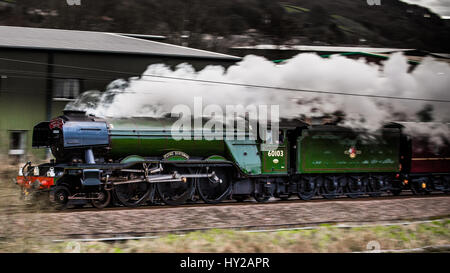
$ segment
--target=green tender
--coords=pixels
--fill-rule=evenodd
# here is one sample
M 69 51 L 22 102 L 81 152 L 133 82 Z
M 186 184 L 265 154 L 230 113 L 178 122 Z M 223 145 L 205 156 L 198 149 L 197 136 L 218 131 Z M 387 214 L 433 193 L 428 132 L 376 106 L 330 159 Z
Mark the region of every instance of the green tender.
M 316 129 L 309 129 L 302 132 L 302 136 L 298 138 L 297 145 L 299 147 L 297 156 L 298 160 L 297 169 L 299 173 L 373 173 L 398 172 L 400 168 L 399 157 L 399 142 L 400 138 L 399 131 L 395 129 L 386 129 L 381 132 L 371 134 L 358 132 L 358 133 L 338 127 L 333 128 L 329 127 L 325 129 L 320 127 Z

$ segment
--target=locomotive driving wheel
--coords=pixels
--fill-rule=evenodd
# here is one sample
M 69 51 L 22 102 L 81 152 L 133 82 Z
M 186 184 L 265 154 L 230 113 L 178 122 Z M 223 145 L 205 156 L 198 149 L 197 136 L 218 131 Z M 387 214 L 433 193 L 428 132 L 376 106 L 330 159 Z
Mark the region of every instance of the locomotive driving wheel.
M 305 200 L 309 200 L 316 194 L 317 188 L 317 184 L 315 180 L 315 177 L 309 176 L 302 176 L 297 183 L 297 193 L 300 199 Z
M 185 182 L 181 181 L 171 182 L 164 182 L 156 183 L 156 187 L 158 194 L 162 201 L 168 205 L 181 205 L 185 203 L 189 199 L 192 197 L 195 191 L 195 183 L 193 179 L 189 178 Z M 180 168 L 166 167 L 165 169 L 168 173 L 172 173 L 176 171 L 181 174 L 189 174 L 189 168 Z
M 114 185 L 114 193 L 119 202 L 125 206 L 130 207 L 135 207 L 140 205 L 145 202 L 150 194 L 154 191 L 154 187 L 150 183 L 144 182 L 122 184 Z M 128 179 L 134 179 L 137 177 L 133 174 L 128 175 Z
M 231 180 L 228 173 L 225 168 L 206 167 L 206 168 L 197 169 L 196 172 L 197 174 L 206 173 L 211 173 L 215 174 L 211 177 L 203 178 L 196 178 L 195 183 L 198 193 L 201 199 L 206 203 L 211 204 L 215 204 L 219 203 L 224 199 L 230 195 L 231 191 Z

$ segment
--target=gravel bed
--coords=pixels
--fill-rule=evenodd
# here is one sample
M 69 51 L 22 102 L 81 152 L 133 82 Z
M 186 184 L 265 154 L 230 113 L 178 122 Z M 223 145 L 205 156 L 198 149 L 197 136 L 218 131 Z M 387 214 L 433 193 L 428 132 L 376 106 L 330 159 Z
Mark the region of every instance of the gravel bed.
M 450 215 L 450 196 L 441 196 L 439 197 L 415 198 L 385 200 L 369 200 L 310 202 L 280 203 L 266 204 L 206 206 L 194 207 L 153 207 L 149 208 L 114 210 L 99 210 L 72 212 L 0 213 L 0 237 L 4 238 L 30 236 L 30 237 L 43 235 L 56 237 L 82 235 L 110 235 L 139 233 L 140 234 L 178 230 L 212 228 L 242 227 L 249 226 L 263 227 L 269 225 L 296 225 L 332 222 L 362 222 L 423 219 Z

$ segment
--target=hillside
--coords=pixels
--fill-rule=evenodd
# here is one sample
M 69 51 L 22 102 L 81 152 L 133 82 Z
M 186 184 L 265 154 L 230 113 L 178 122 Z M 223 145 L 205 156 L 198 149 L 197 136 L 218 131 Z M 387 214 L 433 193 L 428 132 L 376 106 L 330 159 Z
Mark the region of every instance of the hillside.
M 305 44 L 350 45 L 354 44 L 385 47 L 415 48 L 435 52 L 449 52 L 450 27 L 448 22 L 425 8 L 395 0 L 382 0 L 380 5 L 368 5 L 366 0 L 286 0 L 282 1 L 270 0 L 229 0 L 225 1 L 207 0 L 165 0 L 125 0 L 91 1 L 81 0 L 81 6 L 69 6 L 66 1 L 56 0 L 0 0 L 0 25 L 7 25 L 134 33 L 164 35 L 168 37 L 167 42 L 201 48 L 226 52 L 230 46 L 249 45 L 261 43 L 278 44 Z

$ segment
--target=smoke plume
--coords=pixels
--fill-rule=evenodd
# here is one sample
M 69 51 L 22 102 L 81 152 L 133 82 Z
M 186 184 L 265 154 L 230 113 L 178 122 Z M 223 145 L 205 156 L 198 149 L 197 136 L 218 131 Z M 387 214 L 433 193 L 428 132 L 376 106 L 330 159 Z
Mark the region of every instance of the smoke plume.
M 363 60 L 355 60 L 336 55 L 326 59 L 314 54 L 300 54 L 280 64 L 276 64 L 262 57 L 251 55 L 244 57 L 242 61 L 226 69 L 220 66 L 208 66 L 198 72 L 188 64 L 179 64 L 174 71 L 162 64 L 150 65 L 140 78 L 121 79 L 114 81 L 107 87 L 106 92 L 88 91 L 75 101 L 67 105 L 66 109 L 84 110 L 91 114 L 104 117 L 131 117 L 140 116 L 157 117 L 169 114 L 174 106 L 181 104 L 193 107 L 194 97 L 202 97 L 203 107 L 212 104 L 220 105 L 224 110 L 226 105 L 279 105 L 280 117 L 287 118 L 331 116 L 337 113 L 341 113 L 343 125 L 356 126 L 366 128 L 376 128 L 389 121 L 419 121 L 418 113 L 425 111 L 429 119 L 440 122 L 449 122 L 450 103 L 435 103 L 424 101 L 414 101 L 313 93 L 210 83 L 178 80 L 173 78 L 180 78 L 287 88 L 373 95 L 435 99 L 450 99 L 450 65 L 427 57 L 412 72 L 408 72 L 409 66 L 406 57 L 399 53 L 394 53 L 382 66 L 367 63 Z

